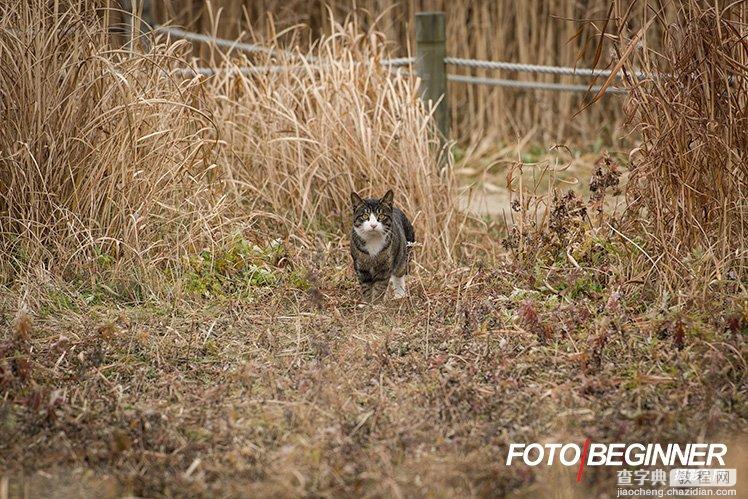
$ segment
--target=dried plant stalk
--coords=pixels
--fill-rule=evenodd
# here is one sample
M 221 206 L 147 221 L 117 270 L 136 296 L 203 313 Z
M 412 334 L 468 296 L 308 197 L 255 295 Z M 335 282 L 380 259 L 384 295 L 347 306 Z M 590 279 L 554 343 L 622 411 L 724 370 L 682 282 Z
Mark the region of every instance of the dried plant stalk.
M 643 43 L 623 61 L 632 95 L 626 106 L 631 126 L 641 134 L 641 144 L 632 154 L 632 174 L 628 189 L 631 205 L 630 213 L 636 215 L 650 242 L 664 258 L 661 267 L 671 278 L 663 281 L 677 283 L 685 276 L 698 277 L 702 281 L 746 279 L 748 257 L 748 162 L 748 46 L 746 42 L 748 11 L 744 2 L 734 2 L 723 8 L 709 2 L 690 1 L 682 3 L 675 19 L 667 19 L 651 5 L 649 12 L 657 12 L 653 25 L 659 24 L 663 31 L 662 50 L 656 52 Z M 620 18 L 619 52 L 623 54 L 630 39 L 625 29 L 626 19 Z M 645 68 L 653 77 L 640 81 L 632 74 L 634 69 Z M 623 3 L 618 6 L 620 12 L 627 12 Z

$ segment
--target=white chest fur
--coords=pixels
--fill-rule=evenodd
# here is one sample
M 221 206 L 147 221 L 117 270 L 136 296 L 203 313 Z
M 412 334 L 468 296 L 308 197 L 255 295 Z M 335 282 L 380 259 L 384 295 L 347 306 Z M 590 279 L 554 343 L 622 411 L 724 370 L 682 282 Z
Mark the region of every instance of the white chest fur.
M 386 244 L 386 238 L 382 235 L 378 234 L 372 237 L 371 235 L 368 239 L 364 239 L 365 244 L 364 246 L 369 255 L 373 257 L 380 253 Z

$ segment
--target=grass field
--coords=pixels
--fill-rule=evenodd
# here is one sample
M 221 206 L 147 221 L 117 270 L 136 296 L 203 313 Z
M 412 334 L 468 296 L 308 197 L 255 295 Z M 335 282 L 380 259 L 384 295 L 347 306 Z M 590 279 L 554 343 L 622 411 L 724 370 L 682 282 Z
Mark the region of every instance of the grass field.
M 130 51 L 113 43 L 94 1 L 34 2 L 0 7 L 0 440 L 0 497 L 342 496 L 615 497 L 615 468 L 589 468 L 577 484 L 577 468 L 505 466 L 507 444 L 537 442 L 722 442 L 728 444 L 727 468 L 746 469 L 748 286 L 745 167 L 748 87 L 744 6 L 721 13 L 692 1 L 669 33 L 674 41 L 651 59 L 625 48 L 639 41 L 622 18 L 614 21 L 621 64 L 673 72 L 681 79 L 633 82 L 624 109 L 635 145 L 545 144 L 532 134 L 519 140 L 462 142 L 441 150 L 415 81 L 371 64 L 389 53 L 380 36 L 362 32 L 356 22 L 343 24 L 310 51 L 328 62 L 323 72 L 305 64 L 301 71 L 185 78 L 178 70 L 191 66 L 189 44 L 152 38 L 149 47 Z M 414 222 L 417 238 L 406 300 L 362 305 L 348 251 L 350 190 L 379 196 L 389 187 Z M 298 53 L 275 57 L 227 55 L 219 62 L 226 71 L 253 65 L 299 65 Z M 738 478 L 738 496 L 747 494 L 745 480 Z
M 576 469 L 556 470 L 549 483 L 545 469 L 503 465 L 509 442 L 576 441 L 580 435 L 602 441 L 685 442 L 698 438 L 728 442 L 730 449 L 745 449 L 745 441 L 731 429 L 745 427 L 745 362 L 737 316 L 719 306 L 697 313 L 652 302 L 624 288 L 618 295 L 596 281 L 594 272 L 572 269 L 547 278 L 552 287 L 570 286 L 557 293 L 516 267 L 459 268 L 437 277 L 419 271 L 407 301 L 360 309 L 343 242 L 318 260 L 318 278 L 298 283 L 288 268 L 272 269 L 278 283 L 227 296 L 187 302 L 126 305 L 105 299 L 89 306 L 85 296 L 65 294 L 39 310 L 31 325 L 22 317 L 15 325 L 16 336 L 2 344 L 4 390 L 14 401 L 2 407 L 2 459 L 10 474 L 10 491 L 28 490 L 33 497 L 54 489 L 56 495 L 139 496 L 168 495 L 506 495 L 531 496 L 561 485 L 563 495 L 577 497 L 614 491 L 614 472 L 588 471 L 583 484 L 574 484 Z M 291 263 L 304 258 L 291 252 Z

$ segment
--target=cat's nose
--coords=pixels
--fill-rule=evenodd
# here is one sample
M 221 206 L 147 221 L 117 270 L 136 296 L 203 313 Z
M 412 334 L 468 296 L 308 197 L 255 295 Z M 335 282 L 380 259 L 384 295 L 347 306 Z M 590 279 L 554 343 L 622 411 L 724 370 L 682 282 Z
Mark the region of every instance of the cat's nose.
M 370 222 L 370 228 L 373 229 L 377 228 L 378 224 L 375 222 Z

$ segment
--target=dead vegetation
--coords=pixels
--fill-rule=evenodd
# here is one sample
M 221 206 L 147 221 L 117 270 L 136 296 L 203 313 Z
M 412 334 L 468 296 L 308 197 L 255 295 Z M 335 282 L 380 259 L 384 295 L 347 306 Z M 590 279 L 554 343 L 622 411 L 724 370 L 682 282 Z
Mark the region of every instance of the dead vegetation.
M 477 1 L 473 0 L 336 0 L 328 1 L 266 0 L 260 4 L 249 0 L 173 0 L 169 2 L 153 2 L 153 20 L 159 23 L 171 22 L 197 32 L 209 32 L 231 39 L 242 36 L 246 40 L 263 35 L 285 44 L 304 43 L 335 32 L 337 22 L 353 13 L 364 28 L 380 31 L 398 57 L 411 54 L 414 48 L 413 19 L 417 11 L 444 11 L 447 16 L 447 42 L 450 55 L 456 57 L 575 67 L 603 66 L 615 63 L 615 56 L 606 51 L 599 54 L 594 50 L 603 20 L 609 13 L 610 2 L 606 0 L 523 0 L 523 10 L 512 0 Z M 592 142 L 601 135 L 608 140 L 619 136 L 621 130 L 615 126 L 622 116 L 619 98 L 609 97 L 602 103 L 571 119 L 588 96 L 572 92 L 530 91 L 450 83 L 449 88 L 453 133 L 468 142 L 487 140 L 494 144 L 536 131 L 539 141 L 552 143 L 565 141 Z M 497 78 L 515 78 L 520 80 L 580 84 L 589 81 L 579 77 L 477 70 L 455 67 L 449 72 Z M 632 10 L 633 24 L 646 14 L 648 7 L 639 1 Z M 215 52 L 203 45 L 195 54 L 206 59 L 212 57 Z M 662 7 L 667 14 L 677 10 L 675 1 Z M 301 27 L 301 37 L 296 30 L 286 31 L 293 27 Z M 652 43 L 657 46 L 658 36 L 652 36 Z M 595 24 L 579 23 L 589 19 Z M 274 14 L 270 20 L 267 15 L 268 10 Z
M 397 195 L 396 204 L 412 215 L 419 235 L 421 262 L 430 265 L 441 263 L 452 264 L 465 255 L 460 246 L 467 217 L 455 209 L 456 184 L 448 157 L 441 156 L 440 144 L 430 132 L 429 113 L 421 104 L 413 81 L 370 62 L 387 58 L 385 47 L 379 34 L 363 32 L 356 21 L 341 26 L 336 34 L 319 42 L 312 53 L 323 67 L 307 64 L 298 71 L 262 73 L 251 78 L 216 78 L 206 84 L 209 94 L 219 96 L 214 112 L 232 166 L 232 178 L 249 211 L 286 220 L 288 235 L 302 236 L 306 230 L 327 230 L 348 224 L 350 190 L 363 191 L 371 195 L 382 195 L 382 186 L 394 186 Z M 292 55 L 283 54 L 264 58 L 255 56 L 252 64 L 260 67 L 271 64 L 292 65 L 300 63 Z M 225 68 L 235 68 L 247 63 L 225 61 Z
M 457 182 L 450 168 L 436 169 L 440 151 L 412 82 L 367 63 L 386 54 L 380 36 L 352 22 L 315 46 L 313 54 L 328 61 L 324 71 L 306 65 L 298 72 L 185 78 L 174 71 L 190 67 L 186 44 L 154 39 L 144 54 L 111 46 L 91 3 L 81 0 L 56 11 L 45 2 L 0 7 L 0 230 L 0 493 L 72 496 L 506 496 L 611 494 L 615 480 L 610 470 L 588 470 L 584 484 L 573 484 L 574 469 L 551 470 L 563 490 L 548 490 L 542 469 L 503 466 L 507 443 L 558 440 L 673 442 L 729 439 L 730 452 L 745 445 L 748 308 L 740 211 L 741 168 L 746 146 L 733 135 L 747 88 L 738 83 L 720 105 L 717 128 L 700 138 L 710 155 L 694 157 L 649 110 L 657 107 L 690 134 L 715 110 L 712 80 L 696 78 L 682 107 L 693 126 L 665 104 L 676 99 L 664 82 L 641 83 L 631 97 L 645 139 L 630 164 L 618 155 L 599 154 L 585 188 L 563 191 L 555 180 L 564 166 L 551 165 L 529 183 L 521 156 L 506 179 L 513 196 L 509 227 L 462 213 L 456 205 Z M 352 188 L 377 194 L 385 184 L 395 188 L 401 205 L 414 219 L 419 240 L 408 301 L 359 308 L 346 245 L 347 193 Z M 742 6 L 723 15 L 694 3 L 686 13 L 707 47 L 718 47 L 725 67 L 745 57 L 732 30 L 744 31 Z M 290 59 L 230 54 L 216 59 L 226 70 L 289 63 Z M 608 206 L 621 188 L 635 199 L 625 219 Z M 710 171 L 724 183 L 684 196 L 691 187 L 708 185 Z M 707 170 L 706 161 L 720 157 L 723 170 Z M 696 48 L 682 53 L 707 61 Z M 629 167 L 635 179 L 625 184 L 622 175 Z M 658 144 L 675 154 L 658 154 Z
M 0 130 L 0 232 L 0 270 L 6 283 L 37 267 L 56 274 L 107 271 L 110 265 L 128 273 L 157 265 L 174 256 L 173 251 L 194 253 L 220 237 L 225 213 L 220 183 L 223 174 L 214 159 L 218 144 L 217 130 L 206 109 L 207 98 L 198 81 L 170 78 L 162 73 L 180 53 L 177 46 L 156 45 L 145 55 L 134 55 L 111 45 L 91 2 L 75 2 L 56 14 L 43 1 L 0 6 L 0 84 L 3 89 L 0 104 L 4 125 Z M 146 279 L 144 272 L 135 279 Z
M 679 286 L 689 279 L 707 286 L 746 280 L 748 265 L 748 162 L 746 156 L 748 152 L 748 45 L 744 39 L 748 9 L 742 1 L 725 7 L 689 0 L 679 8 L 677 21 L 667 26 L 663 50 L 626 50 L 632 36 L 625 30 L 627 18 L 618 19 L 620 52 L 628 55 L 621 62 L 628 72 L 632 94 L 626 107 L 629 121 L 641 134 L 641 144 L 632 152 L 629 191 L 631 213 L 641 225 L 639 232 L 645 233 L 651 254 L 661 255 L 655 268 L 664 275 L 659 281 L 666 285 Z M 654 77 L 639 81 L 631 71 L 633 67 L 645 68 Z
M 324 71 L 307 65 L 300 71 L 236 75 L 238 67 L 299 63 L 293 55 L 265 58 L 223 57 L 221 75 L 211 79 L 182 75 L 192 65 L 184 56 L 188 43 L 167 44 L 159 37 L 145 54 L 113 47 L 91 2 L 81 1 L 58 13 L 40 4 L 3 6 L 2 56 L 2 110 L 7 127 L 3 127 L 0 189 L 1 271 L 11 280 L 32 272 L 75 275 L 83 270 L 121 282 L 113 293 L 135 299 L 161 294 L 163 281 L 152 282 L 154 266 L 176 275 L 183 272 L 183 261 L 207 248 L 213 253 L 242 240 L 263 244 L 277 238 L 291 238 L 314 252 L 316 232 L 338 232 L 346 221 L 348 192 L 353 189 L 374 195 L 385 184 L 398 192 L 398 203 L 412 215 L 421 238 L 421 263 L 453 263 L 463 255 L 464 215 L 458 214 L 453 201 L 455 184 L 449 168 L 435 169 L 441 151 L 428 126 L 428 111 L 419 103 L 414 82 L 369 63 L 382 57 L 383 47 L 377 36 L 363 36 L 353 23 L 317 45 L 313 53 L 325 61 Z
M 444 277 L 421 278 L 409 302 L 399 307 L 358 309 L 345 255 L 338 251 L 321 262 L 325 272 L 318 285 L 321 303 L 290 283 L 257 289 L 252 300 L 227 297 L 170 307 L 153 304 L 119 309 L 114 303 L 39 314 L 32 330 L 2 342 L 2 389 L 8 402 L 3 405 L 1 456 L 13 491 L 84 491 L 89 481 L 109 482 L 110 496 L 223 495 L 463 495 L 496 496 L 515 490 L 535 491 L 541 470 L 503 465 L 507 443 L 558 438 L 576 441 L 581 434 L 597 440 L 684 441 L 705 434 L 708 439 L 745 424 L 745 364 L 741 353 L 743 333 L 730 330 L 728 312 L 715 308 L 712 315 L 654 307 L 643 313 L 636 295 L 606 296 L 607 291 L 570 297 L 523 285 L 534 276 L 501 270 L 458 270 Z M 612 476 L 594 471 L 579 488 L 609 493 Z M 66 476 L 81 477 L 76 485 L 66 484 Z

